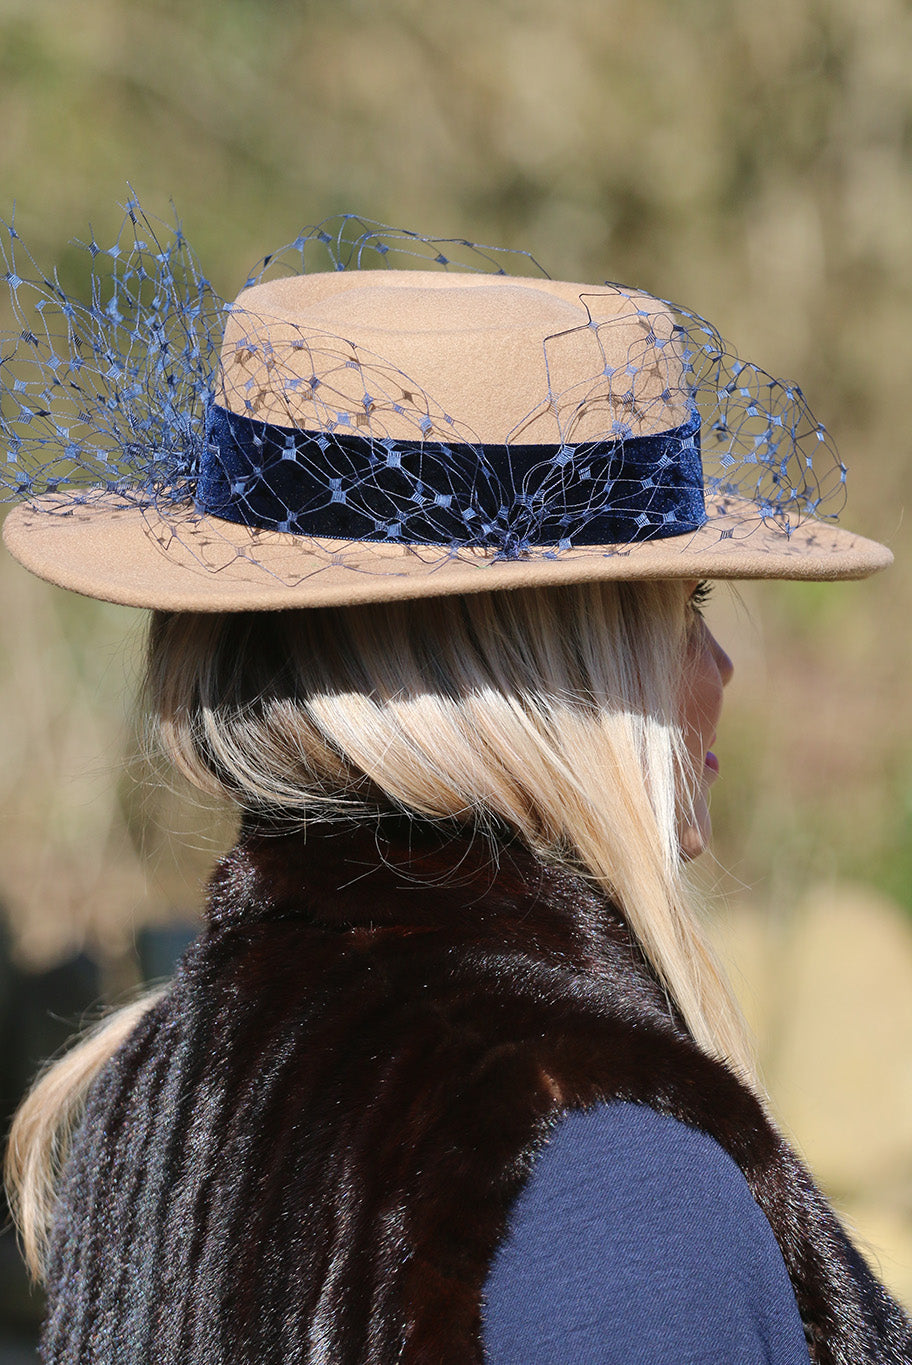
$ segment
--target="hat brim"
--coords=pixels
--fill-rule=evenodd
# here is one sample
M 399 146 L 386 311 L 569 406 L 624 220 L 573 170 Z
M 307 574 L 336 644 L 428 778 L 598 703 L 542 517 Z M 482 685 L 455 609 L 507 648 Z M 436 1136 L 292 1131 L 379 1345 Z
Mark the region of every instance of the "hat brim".
M 519 559 L 497 558 L 495 551 L 367 542 L 342 542 L 250 528 L 184 508 L 159 511 L 126 506 L 101 493 L 81 504 L 50 494 L 15 508 L 6 518 L 2 536 L 10 552 L 25 568 L 51 583 L 91 597 L 125 605 L 174 611 L 240 611 L 340 605 L 611 579 L 785 579 L 818 581 L 860 579 L 888 566 L 894 557 L 885 546 L 826 522 L 806 519 L 787 534 L 779 525 L 761 519 L 754 504 L 733 498 L 707 498 L 708 522 L 696 532 L 630 545 L 578 547 L 550 552 L 538 549 Z

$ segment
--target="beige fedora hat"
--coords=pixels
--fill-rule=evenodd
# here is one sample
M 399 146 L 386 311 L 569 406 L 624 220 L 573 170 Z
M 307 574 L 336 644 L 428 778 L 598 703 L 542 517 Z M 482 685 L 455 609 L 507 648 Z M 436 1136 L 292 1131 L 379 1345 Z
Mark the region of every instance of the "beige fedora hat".
M 797 391 L 730 357 L 707 323 L 637 290 L 528 277 L 439 270 L 355 270 L 280 277 L 249 286 L 226 312 L 220 358 L 207 407 L 205 433 L 169 465 L 154 431 L 130 444 L 131 469 L 97 485 L 56 475 L 7 515 L 3 535 L 9 551 L 28 569 L 55 584 L 113 602 L 174 610 L 244 610 L 342 604 L 613 578 L 861 578 L 892 562 L 889 550 L 834 524 L 826 499 L 840 501 L 844 471 Z

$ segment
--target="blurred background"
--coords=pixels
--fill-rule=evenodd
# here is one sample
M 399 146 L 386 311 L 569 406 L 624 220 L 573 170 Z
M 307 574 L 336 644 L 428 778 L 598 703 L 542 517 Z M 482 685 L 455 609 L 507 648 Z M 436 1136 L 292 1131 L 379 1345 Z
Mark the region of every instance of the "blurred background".
M 640 285 L 709 317 L 742 354 L 776 375 L 800 381 L 814 412 L 828 424 L 850 469 L 847 524 L 891 544 L 898 566 L 872 582 L 839 586 L 780 584 L 718 590 L 708 615 L 737 665 L 718 745 L 723 775 L 714 792 L 715 860 L 703 866 L 711 914 L 758 1037 L 763 1071 L 779 1115 L 892 1288 L 912 1303 L 912 729 L 909 701 L 912 567 L 903 515 L 910 492 L 912 9 L 901 0 L 539 0 L 332 0 L 0 0 L 0 204 L 40 263 L 80 287 L 73 237 L 113 240 L 130 183 L 147 212 L 168 217 L 172 201 L 215 289 L 231 298 L 260 257 L 327 215 L 347 210 L 421 232 L 531 250 L 552 276 Z M 35 581 L 5 557 L 0 562 L 0 1100 L 8 1113 L 29 1074 L 97 1006 L 167 972 L 197 917 L 206 869 L 232 838 L 231 822 L 146 765 L 132 712 L 144 627 L 141 614 L 73 597 Z M 9 1232 L 0 1239 L 0 1313 L 8 1336 L 1 1362 L 31 1361 L 40 1299 L 28 1295 Z

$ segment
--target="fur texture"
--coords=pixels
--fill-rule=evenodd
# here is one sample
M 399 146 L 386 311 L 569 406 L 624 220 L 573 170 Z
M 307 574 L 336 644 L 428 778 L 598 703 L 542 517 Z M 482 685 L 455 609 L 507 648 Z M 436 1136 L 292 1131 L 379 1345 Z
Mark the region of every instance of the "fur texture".
M 724 1066 L 701 1053 L 676 1019 L 617 911 L 578 877 L 541 864 L 514 845 L 500 848 L 392 823 L 383 831 L 349 828 L 336 835 L 247 835 L 213 878 L 210 925 L 182 963 L 172 990 L 149 1014 L 97 1082 L 68 1164 L 55 1237 L 43 1359 L 49 1365 L 393 1365 L 479 1365 L 481 1289 L 510 1211 L 548 1128 L 566 1111 L 617 1097 L 646 1104 L 710 1133 L 739 1164 L 782 1249 L 817 1365 L 912 1362 L 912 1326 L 857 1254 L 806 1171 L 767 1119 L 759 1102 Z

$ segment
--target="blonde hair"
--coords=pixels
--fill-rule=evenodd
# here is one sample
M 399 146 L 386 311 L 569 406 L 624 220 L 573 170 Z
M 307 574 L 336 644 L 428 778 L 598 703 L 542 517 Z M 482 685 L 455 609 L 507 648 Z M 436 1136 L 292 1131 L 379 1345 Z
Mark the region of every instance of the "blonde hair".
M 167 755 L 197 787 L 266 817 L 278 811 L 309 821 L 397 808 L 430 819 L 453 819 L 482 828 L 507 825 L 544 860 L 571 862 L 622 909 L 645 954 L 697 1043 L 750 1077 L 751 1062 L 742 1019 L 702 927 L 679 850 L 679 823 L 691 814 L 696 779 L 685 755 L 680 718 L 688 626 L 685 587 L 678 581 L 595 583 L 304 611 L 217 615 L 156 613 L 151 626 L 146 696 Z M 136 1021 L 142 1007 L 133 1010 L 51 1068 L 21 1108 L 13 1129 L 7 1170 L 32 1265 L 40 1265 L 53 1183 L 65 1150 L 65 1134 L 92 1079 Z

